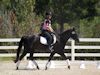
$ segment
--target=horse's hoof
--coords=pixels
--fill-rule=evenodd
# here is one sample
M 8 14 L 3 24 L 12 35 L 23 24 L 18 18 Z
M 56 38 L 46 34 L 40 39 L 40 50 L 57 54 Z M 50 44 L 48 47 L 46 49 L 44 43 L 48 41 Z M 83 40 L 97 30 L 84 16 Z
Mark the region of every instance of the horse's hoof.
M 44 69 L 47 70 L 47 67 Z
M 40 69 L 37 65 L 37 69 L 39 70 Z
M 70 69 L 70 65 L 69 64 L 68 69 Z
M 15 63 L 19 60 L 14 60 L 14 64 Z
M 17 66 L 16 70 L 20 69 L 18 68 Z

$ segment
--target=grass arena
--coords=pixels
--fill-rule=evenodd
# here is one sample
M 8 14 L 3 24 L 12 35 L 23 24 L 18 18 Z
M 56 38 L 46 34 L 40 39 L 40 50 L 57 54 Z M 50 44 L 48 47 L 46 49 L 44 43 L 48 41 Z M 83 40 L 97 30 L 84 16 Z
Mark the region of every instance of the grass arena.
M 83 63 L 85 64 L 85 68 L 83 69 L 80 68 L 81 62 L 72 63 L 71 61 L 71 68 L 70 71 L 67 67 L 67 66 L 64 61 L 54 61 L 50 64 L 54 66 L 55 67 L 51 67 L 47 69 L 49 70 L 44 70 L 44 67 L 47 61 L 35 61 L 39 64 L 40 70 L 37 70 L 34 66 L 34 68 L 30 70 L 26 68 L 28 61 L 24 60 L 25 61 L 22 61 L 20 65 L 19 70 L 16 70 L 16 64 L 11 61 L 0 61 L 0 75 L 100 75 L 100 69 L 97 68 L 97 63 L 96 62 L 88 63 Z

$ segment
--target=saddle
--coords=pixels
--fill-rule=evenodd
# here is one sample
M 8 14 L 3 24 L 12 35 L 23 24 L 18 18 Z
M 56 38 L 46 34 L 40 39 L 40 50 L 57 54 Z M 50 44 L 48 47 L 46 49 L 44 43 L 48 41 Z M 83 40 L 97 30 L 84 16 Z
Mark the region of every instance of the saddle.
M 49 45 L 47 43 L 47 41 L 46 37 L 42 36 L 41 34 L 40 37 L 40 43 L 45 45 Z M 56 39 L 57 40 L 55 35 L 53 34 L 51 34 L 53 39 L 52 44 L 52 45 L 56 43 Z

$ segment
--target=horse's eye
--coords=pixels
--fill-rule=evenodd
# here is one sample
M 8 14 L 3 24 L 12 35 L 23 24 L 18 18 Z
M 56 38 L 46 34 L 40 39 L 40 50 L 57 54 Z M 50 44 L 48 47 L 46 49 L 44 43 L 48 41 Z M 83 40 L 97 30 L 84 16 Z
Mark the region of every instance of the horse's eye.
M 75 34 L 75 31 L 72 31 L 72 34 Z

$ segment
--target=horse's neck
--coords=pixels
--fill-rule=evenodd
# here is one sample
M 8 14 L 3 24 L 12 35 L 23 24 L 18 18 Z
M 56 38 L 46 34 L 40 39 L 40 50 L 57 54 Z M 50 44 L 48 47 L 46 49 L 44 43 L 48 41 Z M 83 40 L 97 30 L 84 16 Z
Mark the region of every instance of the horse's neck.
M 66 43 L 70 37 L 69 36 L 69 35 L 61 37 L 60 38 L 60 43 L 61 43 L 64 48 L 66 44 Z M 65 39 L 65 37 L 66 37 L 66 38 Z

